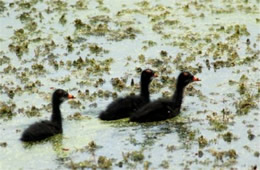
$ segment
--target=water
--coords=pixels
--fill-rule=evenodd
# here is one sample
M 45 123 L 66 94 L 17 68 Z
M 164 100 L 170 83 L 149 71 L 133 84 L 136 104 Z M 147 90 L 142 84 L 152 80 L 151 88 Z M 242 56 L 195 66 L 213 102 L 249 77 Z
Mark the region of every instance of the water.
M 260 135 L 259 128 L 259 54 L 260 29 L 259 24 L 259 1 L 214 2 L 208 1 L 149 1 L 79 1 L 75 2 L 30 0 L 32 1 L 0 1 L 0 18 L 1 27 L 0 40 L 0 69 L 1 75 L 0 92 L 1 106 L 15 104 L 10 120 L 4 115 L 0 115 L 0 169 L 61 169 L 108 167 L 115 169 L 157 169 L 170 168 L 185 169 L 225 168 L 251 169 L 259 166 Z M 176 77 L 183 68 L 194 73 L 203 81 L 189 85 L 186 92 L 181 115 L 171 120 L 157 123 L 139 124 L 129 123 L 127 119 L 108 123 L 98 120 L 97 115 L 113 100 L 111 92 L 116 92 L 119 97 L 133 92 L 138 93 L 139 89 L 130 86 L 131 78 L 138 86 L 139 78 L 138 68 L 151 68 L 159 72 L 159 78 L 153 80 L 151 87 L 152 92 L 151 96 L 152 100 L 159 98 L 166 92 L 171 95 L 175 85 L 163 81 L 162 77 Z M 50 99 L 53 91 L 52 87 L 65 89 L 77 97 L 74 101 L 65 102 L 62 107 L 64 134 L 53 139 L 29 146 L 19 141 L 22 131 L 37 120 L 50 119 Z M 111 78 L 125 79 L 125 88 L 121 89 L 113 88 Z M 98 97 L 98 91 L 108 91 L 109 97 Z M 246 114 L 238 114 L 241 108 L 249 108 Z M 84 60 L 91 59 L 84 63 L 75 63 L 80 57 Z M 33 111 L 32 106 L 37 107 L 36 115 L 28 116 Z M 68 117 L 80 112 L 80 119 Z M 140 60 L 140 54 L 145 55 L 145 61 Z M 231 133 L 226 141 L 223 136 Z M 2 60 L 6 56 L 10 61 Z M 111 58 L 113 62 L 104 62 Z M 246 102 L 243 104 L 238 107 L 239 102 Z M 99 83 L 101 78 L 105 83 Z M 208 59 L 210 68 L 206 64 Z M 246 76 L 245 81 L 241 77 Z M 86 89 L 90 94 L 86 95 Z

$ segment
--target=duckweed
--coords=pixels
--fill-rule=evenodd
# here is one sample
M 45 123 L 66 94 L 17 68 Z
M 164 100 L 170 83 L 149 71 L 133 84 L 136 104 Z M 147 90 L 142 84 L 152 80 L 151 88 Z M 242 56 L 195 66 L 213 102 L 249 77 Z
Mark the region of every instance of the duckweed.
M 257 127 L 260 90 L 257 77 L 259 58 L 259 47 L 260 35 L 256 29 L 259 22 L 257 2 L 241 1 L 231 2 L 226 0 L 218 2 L 208 0 L 187 2 L 176 1 L 172 3 L 156 1 L 119 2 L 114 4 L 109 1 L 98 0 L 94 2 L 79 0 L 73 2 L 61 0 L 44 2 L 36 0 L 7 2 L 0 1 L 1 30 L 4 34 L 0 39 L 1 46 L 6 47 L 0 50 L 1 81 L 0 88 L 1 101 L 0 114 L 0 129 L 3 138 L 0 147 L 7 151 L 1 153 L 6 159 L 1 160 L 2 169 L 26 169 L 40 166 L 46 169 L 68 168 L 73 169 L 112 169 L 116 166 L 126 169 L 156 169 L 176 167 L 177 169 L 212 168 L 218 169 L 237 168 L 256 169 L 260 165 L 254 162 L 259 156 L 257 145 L 259 138 Z M 97 120 L 97 114 L 111 101 L 120 96 L 127 94 L 137 94 L 140 88 L 137 78 L 143 68 L 151 68 L 157 71 L 160 76 L 152 81 L 150 86 L 151 100 L 162 97 L 170 97 L 175 89 L 176 77 L 181 70 L 187 70 L 201 77 L 202 81 L 191 85 L 186 89 L 182 112 L 178 117 L 165 121 L 142 124 L 132 123 L 127 119 L 105 122 Z M 21 148 L 7 140 L 17 138 L 28 124 L 24 119 L 18 127 L 16 120 L 24 116 L 49 117 L 40 111 L 51 112 L 51 105 L 37 105 L 43 102 L 49 102 L 52 91 L 49 86 L 74 92 L 77 100 L 64 103 L 61 108 L 65 120 L 64 133 L 59 140 L 39 143 L 24 148 L 33 154 L 22 154 L 27 159 L 35 155 L 47 155 L 42 157 L 40 162 L 31 162 L 25 165 L 22 160 L 17 160 L 14 168 L 11 161 L 14 155 L 19 156 Z M 67 127 L 75 124 L 86 127 L 79 130 Z M 245 127 L 245 137 L 239 136 L 241 127 Z M 107 147 L 108 143 L 114 143 L 112 150 Z M 236 143 L 236 151 L 231 147 Z M 42 162 L 49 162 L 45 166 Z M 43 150 L 42 154 L 36 153 Z

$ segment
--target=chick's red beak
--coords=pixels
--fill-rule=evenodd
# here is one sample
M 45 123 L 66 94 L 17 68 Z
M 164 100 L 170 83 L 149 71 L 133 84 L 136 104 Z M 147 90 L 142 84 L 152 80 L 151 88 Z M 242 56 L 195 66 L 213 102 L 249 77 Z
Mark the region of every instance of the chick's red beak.
M 75 97 L 73 95 L 69 94 L 68 95 L 68 99 L 74 99 Z
M 200 79 L 194 76 L 193 77 L 193 81 L 202 81 Z

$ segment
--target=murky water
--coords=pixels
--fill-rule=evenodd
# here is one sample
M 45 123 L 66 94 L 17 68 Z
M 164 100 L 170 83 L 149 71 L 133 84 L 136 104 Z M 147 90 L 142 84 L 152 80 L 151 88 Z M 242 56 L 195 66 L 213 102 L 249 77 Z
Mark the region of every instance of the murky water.
M 0 70 L 1 74 L 0 89 L 0 152 L 0 169 L 67 169 L 88 168 L 137 169 L 188 169 L 223 168 L 252 169 L 259 168 L 260 133 L 259 116 L 259 105 L 260 87 L 259 70 L 260 60 L 259 53 L 260 29 L 259 0 L 251 1 L 228 1 L 214 2 L 210 0 L 186 1 L 170 1 L 166 0 L 144 1 L 133 0 L 128 2 L 103 0 L 91 1 L 49 1 L 32 0 L 28 1 L 0 1 Z M 188 70 L 203 80 L 187 87 L 181 115 L 173 119 L 157 123 L 138 124 L 130 123 L 127 119 L 109 122 L 99 121 L 97 115 L 113 100 L 113 96 L 123 96 L 133 92 L 138 93 L 139 68 L 153 68 L 160 76 L 151 83 L 151 98 L 156 99 L 163 96 L 170 96 L 174 91 L 173 77 L 177 76 L 181 70 Z M 62 107 L 64 134 L 56 136 L 50 140 L 31 145 L 27 145 L 19 141 L 22 131 L 34 122 L 49 118 L 51 113 L 50 98 L 53 91 L 52 87 L 66 89 L 78 98 L 73 101 L 65 102 Z M 137 86 L 129 86 L 132 78 Z M 115 78 L 120 78 L 116 84 L 110 81 Z

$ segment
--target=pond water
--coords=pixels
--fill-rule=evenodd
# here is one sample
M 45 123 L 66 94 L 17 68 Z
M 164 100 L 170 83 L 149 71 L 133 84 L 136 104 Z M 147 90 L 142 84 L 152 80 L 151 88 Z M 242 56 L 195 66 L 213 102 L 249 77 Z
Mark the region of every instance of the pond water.
M 259 55 L 260 29 L 259 0 L 250 1 L 244 0 L 223 0 L 215 2 L 211 0 L 177 1 L 164 0 L 144 1 L 137 0 L 121 1 L 98 0 L 94 1 L 80 0 L 76 1 L 54 0 L 45 1 L 39 0 L 13 1 L 0 1 L 0 108 L 0 169 L 91 169 L 100 168 L 123 169 L 206 169 L 228 169 L 232 168 L 243 169 L 259 169 L 260 131 L 259 115 L 260 79 L 259 73 L 260 59 Z M 162 97 L 170 97 L 175 89 L 175 79 L 182 70 L 188 70 L 203 80 L 192 84 L 186 88 L 181 113 L 178 117 L 162 122 L 140 124 L 128 122 L 128 119 L 108 122 L 102 121 L 97 118 L 99 114 L 113 100 L 117 97 L 139 92 L 140 69 L 150 68 L 158 72 L 159 77 L 153 80 L 150 88 L 152 100 Z M 19 139 L 23 130 L 36 121 L 49 119 L 51 111 L 50 101 L 54 88 L 61 88 L 76 96 L 76 99 L 64 103 L 61 107 L 63 118 L 63 135 L 55 136 L 49 140 L 33 144 L 22 143 Z M 130 85 L 133 78 L 135 85 Z

